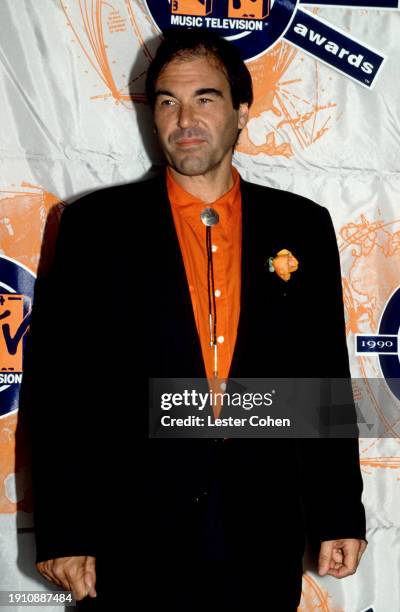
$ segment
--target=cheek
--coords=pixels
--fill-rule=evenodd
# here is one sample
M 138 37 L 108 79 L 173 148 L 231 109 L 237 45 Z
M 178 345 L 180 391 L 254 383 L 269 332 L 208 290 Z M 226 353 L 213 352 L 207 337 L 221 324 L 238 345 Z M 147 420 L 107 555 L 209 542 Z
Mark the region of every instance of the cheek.
M 154 121 L 158 124 L 165 124 L 171 121 L 171 120 L 175 114 L 173 108 L 164 107 L 162 108 L 156 108 L 154 112 Z
M 238 125 L 238 118 L 235 116 L 227 114 L 224 121 L 222 128 L 224 132 L 225 136 L 225 139 L 228 140 L 232 138 L 232 137 L 236 137 L 237 132 L 239 128 Z
M 218 115 L 210 113 L 208 116 L 206 121 L 209 127 L 210 131 L 214 131 L 216 133 L 224 135 L 226 133 L 230 133 L 236 129 L 236 123 L 234 119 L 228 113 Z
M 223 124 L 224 128 L 229 131 L 236 130 L 238 125 L 238 116 L 237 112 L 233 111 L 232 108 L 226 108 L 224 112 L 220 114 L 219 119 L 219 123 Z
M 167 140 L 168 136 L 171 131 L 170 124 L 171 124 L 171 120 L 164 116 L 157 116 L 157 113 L 154 117 L 154 123 L 157 130 L 158 135 L 161 140 Z

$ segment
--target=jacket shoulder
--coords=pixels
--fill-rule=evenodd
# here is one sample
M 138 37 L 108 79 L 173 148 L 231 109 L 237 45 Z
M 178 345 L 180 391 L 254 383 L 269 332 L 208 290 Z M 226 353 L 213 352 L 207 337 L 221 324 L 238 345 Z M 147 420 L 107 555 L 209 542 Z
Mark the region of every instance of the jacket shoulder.
M 255 206 L 259 209 L 264 209 L 267 214 L 274 214 L 274 216 L 286 216 L 289 214 L 295 217 L 302 217 L 307 216 L 322 217 L 328 213 L 327 209 L 319 204 L 305 197 L 295 193 L 242 180 L 242 193 L 246 195 L 250 204 Z
M 102 218 L 108 223 L 110 223 L 110 216 L 114 217 L 123 213 L 125 217 L 137 211 L 137 206 L 141 203 L 147 202 L 150 194 L 158 188 L 160 182 L 158 177 L 146 180 L 135 182 L 99 189 L 84 195 L 80 197 L 73 202 L 66 205 L 62 215 L 66 221 L 80 223 L 87 221 L 92 222 L 96 219 Z

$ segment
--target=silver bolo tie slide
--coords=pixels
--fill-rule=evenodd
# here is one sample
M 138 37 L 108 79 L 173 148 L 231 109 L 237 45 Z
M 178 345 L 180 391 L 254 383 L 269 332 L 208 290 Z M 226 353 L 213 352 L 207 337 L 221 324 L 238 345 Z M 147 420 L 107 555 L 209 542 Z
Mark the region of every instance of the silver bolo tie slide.
M 214 377 L 218 376 L 217 344 L 216 337 L 216 309 L 215 296 L 214 275 L 212 251 L 211 236 L 211 228 L 219 223 L 219 216 L 217 212 L 209 206 L 203 209 L 200 215 L 201 221 L 206 227 L 206 243 L 208 266 L 208 291 L 209 313 L 210 345 L 213 350 L 214 365 L 213 368 Z
M 209 207 L 207 207 L 201 212 L 200 216 L 201 220 L 205 226 L 210 227 L 211 227 L 215 225 L 219 222 L 219 216 L 217 212 L 213 209 Z

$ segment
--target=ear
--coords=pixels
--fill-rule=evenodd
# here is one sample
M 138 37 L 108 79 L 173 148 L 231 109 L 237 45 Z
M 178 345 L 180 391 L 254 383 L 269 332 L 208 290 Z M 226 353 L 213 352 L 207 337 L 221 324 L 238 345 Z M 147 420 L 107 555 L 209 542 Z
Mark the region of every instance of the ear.
M 248 103 L 243 103 L 239 105 L 238 114 L 238 129 L 241 130 L 245 127 L 248 121 L 249 117 L 249 107 Z

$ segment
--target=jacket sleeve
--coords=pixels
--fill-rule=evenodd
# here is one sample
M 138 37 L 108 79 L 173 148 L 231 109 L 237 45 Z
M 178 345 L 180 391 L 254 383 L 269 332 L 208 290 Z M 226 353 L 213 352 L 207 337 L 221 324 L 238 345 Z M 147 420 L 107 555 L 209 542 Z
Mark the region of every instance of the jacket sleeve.
M 361 500 L 363 485 L 360 467 L 358 437 L 340 437 L 336 430 L 332 437 L 297 440 L 299 455 L 304 503 L 309 538 L 314 542 L 346 538 L 365 539 L 366 528 L 365 511 Z M 320 357 L 319 375 L 325 379 L 342 379 L 341 387 L 347 382 L 350 402 L 345 405 L 345 418 L 348 423 L 356 423 L 356 413 L 351 391 L 351 382 L 346 337 L 339 254 L 334 228 L 328 210 L 318 206 L 318 212 L 320 216 L 313 228 L 313 235 L 309 238 L 313 245 L 314 259 L 314 279 L 311 291 L 315 292 L 308 301 L 309 308 L 315 308 L 314 319 L 315 332 L 313 349 Z M 330 410 L 330 417 L 335 419 L 335 405 Z
M 25 354 L 21 404 L 30 426 L 34 512 L 34 522 L 37 550 L 36 562 L 59 557 L 96 554 L 96 522 L 92 509 L 97 489 L 94 479 L 92 437 L 93 402 L 88 393 L 86 348 L 92 341 L 86 306 L 87 286 L 86 257 L 85 253 L 88 229 L 80 222 L 79 209 L 74 203 L 63 211 L 53 265 L 48 276 L 37 279 L 32 316 L 32 321 Z

